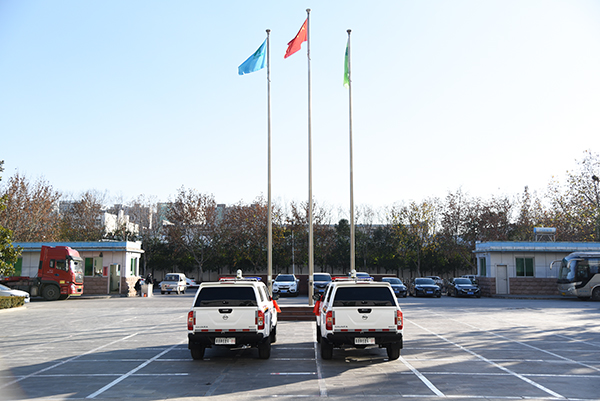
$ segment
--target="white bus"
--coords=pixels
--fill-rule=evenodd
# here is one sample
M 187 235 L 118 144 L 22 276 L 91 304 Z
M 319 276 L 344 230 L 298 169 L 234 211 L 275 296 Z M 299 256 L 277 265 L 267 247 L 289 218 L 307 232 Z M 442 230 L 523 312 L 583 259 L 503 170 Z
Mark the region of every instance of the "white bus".
M 590 298 L 595 301 L 600 301 L 600 273 L 599 269 L 600 261 L 600 252 L 574 252 L 562 259 L 558 275 L 558 289 L 560 294 L 564 296 L 576 296 L 583 300 L 589 300 Z

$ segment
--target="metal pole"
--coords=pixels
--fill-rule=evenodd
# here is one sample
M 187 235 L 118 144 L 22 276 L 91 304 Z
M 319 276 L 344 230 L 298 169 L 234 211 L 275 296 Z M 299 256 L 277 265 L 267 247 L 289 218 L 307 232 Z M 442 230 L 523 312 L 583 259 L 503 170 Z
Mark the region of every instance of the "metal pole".
M 267 254 L 268 264 L 267 283 L 270 293 L 272 293 L 272 215 L 271 192 L 271 97 L 270 64 L 270 29 L 266 29 L 267 37 L 267 84 L 268 100 L 267 104 L 268 116 L 268 210 L 267 225 L 268 239 Z
M 353 187 L 353 149 L 352 126 L 352 90 L 351 67 L 351 51 L 350 40 L 351 30 L 347 29 L 348 37 L 348 74 L 349 106 L 349 146 L 350 158 L 349 156 L 350 164 L 350 271 L 355 270 L 355 231 L 354 210 Z
M 314 306 L 314 300 L 312 299 L 313 293 L 314 255 L 313 250 L 314 246 L 313 241 L 313 207 L 312 184 L 312 150 L 311 127 L 311 92 L 310 43 L 310 9 L 307 9 L 307 48 L 308 70 L 308 134 L 309 174 L 309 226 L 308 261 L 309 268 L 308 297 L 309 306 Z

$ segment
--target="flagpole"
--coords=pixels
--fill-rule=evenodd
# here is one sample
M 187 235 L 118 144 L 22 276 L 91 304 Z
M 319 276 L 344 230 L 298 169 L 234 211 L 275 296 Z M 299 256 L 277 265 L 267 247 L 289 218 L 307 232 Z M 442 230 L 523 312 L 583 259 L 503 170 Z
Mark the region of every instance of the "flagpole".
M 268 211 L 267 224 L 268 240 L 267 253 L 268 265 L 267 282 L 270 293 L 272 293 L 272 215 L 271 192 L 271 91 L 270 68 L 270 29 L 266 29 L 267 37 L 267 87 L 268 99 L 267 104 L 268 124 Z
M 348 37 L 348 73 L 349 107 L 349 130 L 350 172 L 350 271 L 355 270 L 355 231 L 354 208 L 353 183 L 353 149 L 352 126 L 352 90 L 351 67 L 351 51 L 350 40 L 351 30 L 347 29 Z
M 309 164 L 308 168 L 309 172 L 309 230 L 308 253 L 309 280 L 308 287 L 308 298 L 309 306 L 314 306 L 313 294 L 314 254 L 313 250 L 314 246 L 313 239 L 313 207 L 312 184 L 312 149 L 311 126 L 311 75 L 310 40 L 310 9 L 307 9 L 307 49 L 308 71 L 308 150 Z

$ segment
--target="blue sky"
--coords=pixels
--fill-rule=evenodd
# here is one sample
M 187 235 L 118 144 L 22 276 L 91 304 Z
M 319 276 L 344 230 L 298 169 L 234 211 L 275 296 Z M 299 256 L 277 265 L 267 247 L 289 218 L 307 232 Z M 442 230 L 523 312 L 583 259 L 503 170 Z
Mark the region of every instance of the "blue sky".
M 59 191 L 76 196 L 86 189 L 105 190 L 116 199 L 126 201 L 142 193 L 166 202 L 182 186 L 214 195 L 218 203 L 248 202 L 267 193 L 267 97 L 266 70 L 239 77 L 237 67 L 260 46 L 271 28 L 273 195 L 274 202 L 304 201 L 308 198 L 307 79 L 306 47 L 284 61 L 285 46 L 297 33 L 311 7 L 313 194 L 318 203 L 344 209 L 349 205 L 348 94 L 343 85 L 343 62 L 348 29 L 352 29 L 352 72 L 355 204 L 377 207 L 447 194 L 460 188 L 473 196 L 519 195 L 525 186 L 542 192 L 550 179 L 574 168 L 586 148 L 598 152 L 600 93 L 600 3 L 596 1 L 508 0 L 419 1 L 223 2 L 181 1 L 41 1 L 1 0 L 0 11 L 0 158 L 5 160 L 4 182 L 17 171 L 34 180 L 42 176 Z

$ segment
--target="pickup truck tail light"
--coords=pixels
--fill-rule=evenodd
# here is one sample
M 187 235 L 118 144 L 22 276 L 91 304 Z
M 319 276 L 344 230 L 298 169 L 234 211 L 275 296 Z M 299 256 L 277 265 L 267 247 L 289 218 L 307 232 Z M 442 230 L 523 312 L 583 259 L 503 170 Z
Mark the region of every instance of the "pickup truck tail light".
M 328 311 L 326 314 L 325 322 L 326 326 L 326 330 L 333 330 L 333 326 L 335 325 L 335 317 L 333 313 L 333 311 Z
M 396 312 L 396 316 L 395 320 L 396 322 L 397 330 L 402 330 L 403 328 L 403 314 L 401 310 L 397 310 Z
M 264 313 L 262 310 L 258 310 L 256 315 L 255 322 L 257 326 L 257 329 L 260 330 L 264 329 L 265 319 Z
M 193 311 L 188 312 L 187 327 L 189 331 L 193 331 L 195 324 L 195 316 Z

